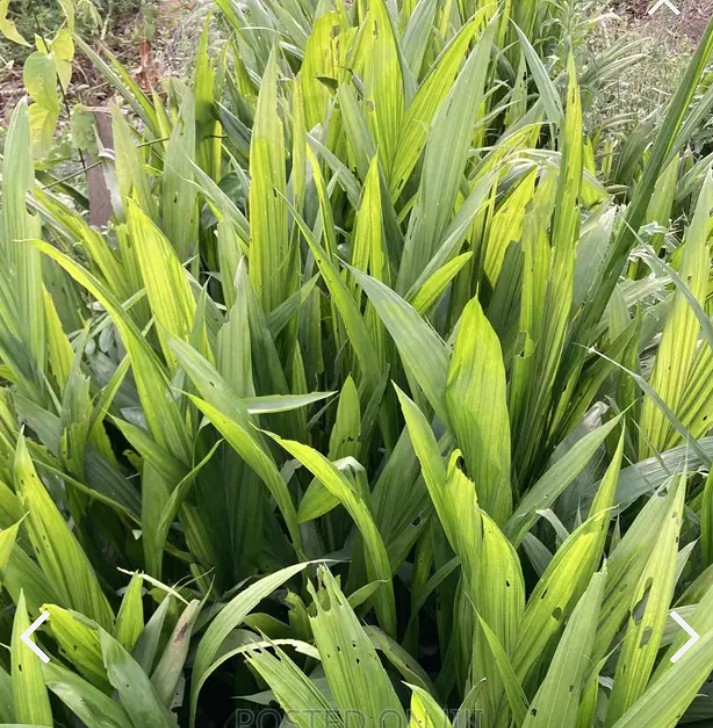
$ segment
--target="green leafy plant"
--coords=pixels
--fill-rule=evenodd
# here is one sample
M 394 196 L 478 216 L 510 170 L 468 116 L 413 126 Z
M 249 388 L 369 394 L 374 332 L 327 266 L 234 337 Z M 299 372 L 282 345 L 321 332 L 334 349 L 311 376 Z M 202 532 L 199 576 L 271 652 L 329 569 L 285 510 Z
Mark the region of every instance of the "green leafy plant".
M 112 55 L 100 57 L 78 36 L 74 40 L 125 100 L 112 110 L 114 150 L 100 157 L 114 212 L 106 230 L 88 225 L 86 203 L 67 180 L 35 179 L 31 151 L 32 107 L 19 103 L 7 132 L 3 162 L 0 309 L 0 574 L 8 654 L 0 656 L 0 721 L 30 725 L 217 726 L 273 703 L 298 726 L 378 722 L 463 728 L 476 715 L 479 726 L 667 726 L 712 715 L 710 698 L 697 695 L 713 669 L 711 455 L 710 218 L 713 200 L 710 160 L 694 158 L 687 146 L 711 108 L 711 96 L 699 90 L 713 46 L 712 23 L 660 123 L 635 132 L 620 144 L 586 135 L 581 102 L 582 75 L 555 4 L 360 0 L 354 3 L 216 2 L 233 35 L 214 56 L 207 27 L 197 49 L 193 78 L 148 96 Z M 19 637 L 45 609 L 51 617 L 35 637 L 51 660 L 44 666 Z M 667 617 L 673 607 L 701 637 L 675 664 L 669 659 L 688 638 Z M 604 63 L 597 84 L 617 67 Z

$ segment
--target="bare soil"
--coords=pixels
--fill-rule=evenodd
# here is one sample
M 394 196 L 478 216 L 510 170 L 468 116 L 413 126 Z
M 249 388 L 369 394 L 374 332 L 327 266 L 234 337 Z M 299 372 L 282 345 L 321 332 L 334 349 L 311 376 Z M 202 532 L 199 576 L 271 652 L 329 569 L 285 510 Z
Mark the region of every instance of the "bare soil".
M 695 45 L 700 39 L 707 24 L 713 15 L 713 0 L 670 0 L 680 10 L 680 15 L 676 15 L 666 7 L 662 7 L 651 17 L 647 11 L 655 4 L 655 0 L 629 0 L 631 1 L 618 3 L 617 10 L 620 14 L 630 17 L 632 23 L 637 25 L 640 31 L 659 37 L 663 37 L 675 47 L 682 42 L 688 42 Z
M 119 18 L 113 18 L 110 29 L 102 39 L 89 40 L 99 54 L 107 50 L 118 58 L 144 90 L 155 88 L 164 76 L 182 74 L 187 68 L 194 44 L 198 39 L 202 24 L 199 20 L 206 17 L 210 0 L 155 0 L 149 13 L 136 11 Z M 70 101 L 78 101 L 88 106 L 97 106 L 106 103 L 112 95 L 112 90 L 97 72 L 92 63 L 77 50 L 73 66 L 73 80 L 69 91 Z M 7 120 L 16 103 L 25 93 L 20 62 L 11 67 L 0 69 L 0 118 Z

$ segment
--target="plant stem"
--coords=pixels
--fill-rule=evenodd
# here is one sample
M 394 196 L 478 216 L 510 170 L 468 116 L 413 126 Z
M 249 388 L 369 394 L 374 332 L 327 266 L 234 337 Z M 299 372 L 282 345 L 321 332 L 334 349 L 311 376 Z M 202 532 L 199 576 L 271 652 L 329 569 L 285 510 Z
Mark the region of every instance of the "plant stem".
M 36 5 L 32 4 L 32 12 L 35 23 L 37 34 L 44 44 L 46 53 L 49 54 L 52 50 L 41 29 L 35 6 Z M 66 92 L 60 80 L 59 83 L 60 91 L 68 120 L 71 118 L 71 110 Z M 87 171 L 86 162 L 82 150 L 76 146 L 83 172 Z

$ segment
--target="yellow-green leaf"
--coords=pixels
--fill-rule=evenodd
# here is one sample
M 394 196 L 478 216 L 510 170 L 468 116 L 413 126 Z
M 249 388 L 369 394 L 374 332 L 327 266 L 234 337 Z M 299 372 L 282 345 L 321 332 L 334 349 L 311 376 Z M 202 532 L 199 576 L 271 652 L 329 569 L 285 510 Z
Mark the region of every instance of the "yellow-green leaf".
M 475 484 L 481 506 L 497 523 L 502 524 L 508 519 L 512 511 L 512 499 L 510 479 L 510 427 L 507 403 L 505 370 L 500 343 L 477 298 L 473 298 L 463 311 L 458 327 L 446 385 L 446 404 L 450 421 L 456 440 L 464 456 L 468 472 Z
M 22 591 L 15 612 L 12 631 L 11 656 L 12 668 L 12 689 L 15 717 L 18 722 L 36 726 L 54 726 L 52 713 L 42 671 L 42 662 L 34 652 L 24 643 L 20 636 L 30 627 L 31 622 L 27 613 L 24 595 Z M 38 632 L 29 638 L 36 643 Z M 34 614 L 32 621 L 39 616 Z
M 102 590 L 93 567 L 39 478 L 30 457 L 24 437 L 19 436 L 15 457 L 14 470 L 16 487 L 29 513 L 25 523 L 39 563 L 66 606 L 74 609 L 108 628 L 112 626 L 114 618 L 111 608 Z

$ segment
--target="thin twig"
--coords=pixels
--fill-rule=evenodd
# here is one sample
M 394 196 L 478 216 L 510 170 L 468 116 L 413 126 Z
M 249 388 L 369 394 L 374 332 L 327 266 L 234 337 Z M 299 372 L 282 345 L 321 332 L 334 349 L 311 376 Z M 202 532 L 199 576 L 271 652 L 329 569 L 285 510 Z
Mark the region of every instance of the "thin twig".
M 56 180 L 48 184 L 43 187 L 43 191 L 64 183 L 67 181 L 79 176 L 100 165 L 101 163 L 101 159 L 77 171 L 62 178 Z
M 102 160 L 98 160 L 98 161 L 89 165 L 78 171 L 56 180 L 44 186 L 42 189 L 46 190 L 58 185 L 62 184 L 69 180 L 81 175 L 102 164 Z M 170 137 L 163 137 L 136 144 L 137 148 L 142 148 L 160 142 L 168 141 Z

